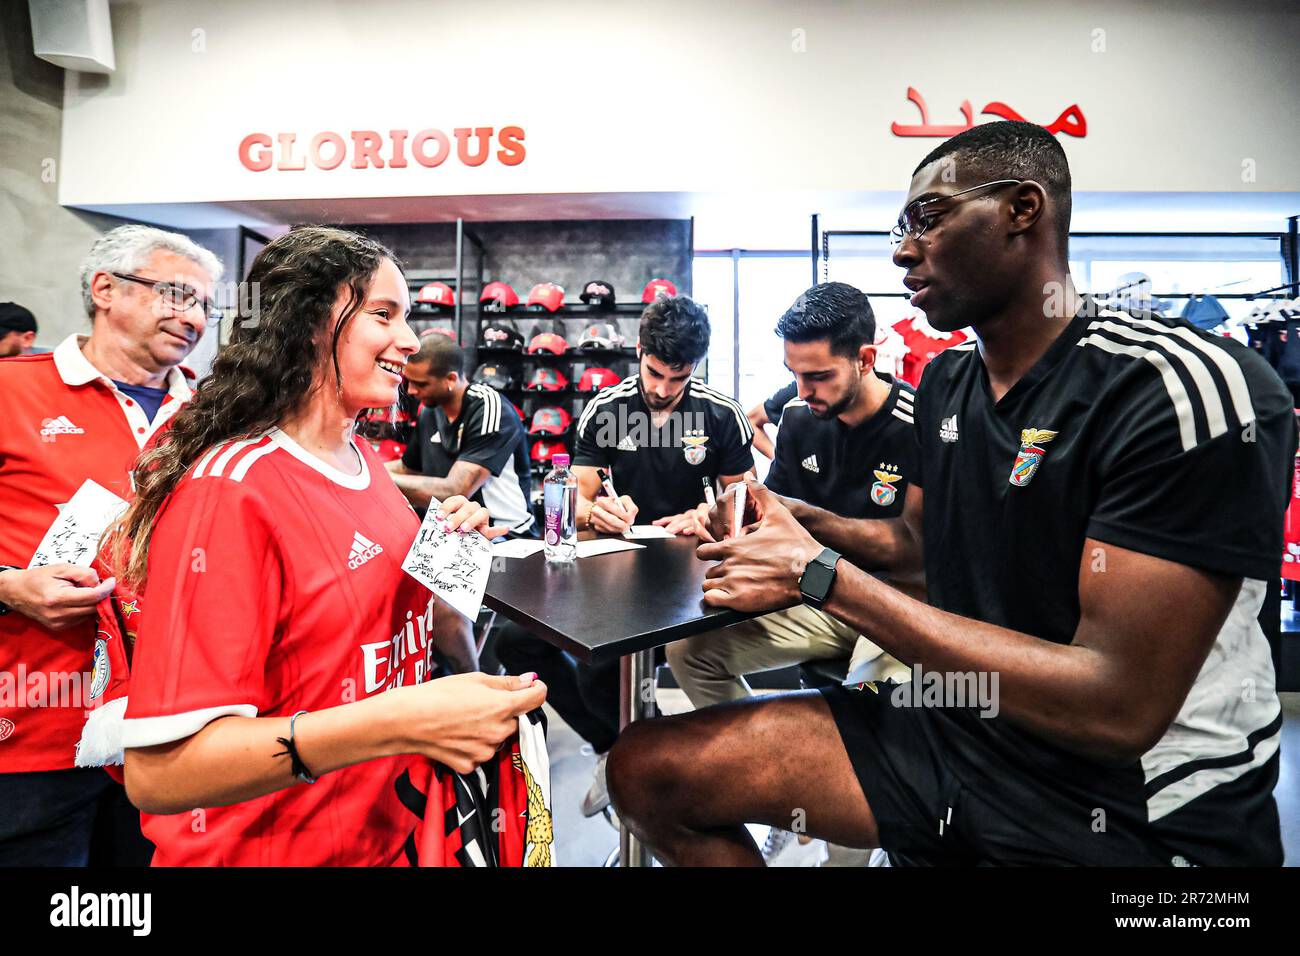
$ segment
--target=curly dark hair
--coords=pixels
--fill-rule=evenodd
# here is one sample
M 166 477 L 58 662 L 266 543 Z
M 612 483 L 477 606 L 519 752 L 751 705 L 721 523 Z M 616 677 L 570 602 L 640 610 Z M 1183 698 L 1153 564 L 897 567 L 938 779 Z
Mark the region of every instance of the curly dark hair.
M 335 228 L 299 226 L 266 246 L 254 260 L 246 281 L 257 292 L 255 313 L 241 300 L 230 344 L 219 353 L 207 378 L 199 386 L 194 397 L 176 413 L 154 447 L 140 457 L 135 474 L 136 496 L 115 531 L 112 553 L 122 579 L 133 586 L 144 582 L 149 546 L 157 517 L 166 499 L 192 464 L 212 447 L 227 440 L 259 437 L 300 408 L 311 394 L 323 356 L 330 355 L 336 387 L 342 384 L 337 351 L 341 334 L 365 301 L 373 276 L 385 259 L 398 263 L 392 251 L 364 236 Z M 330 330 L 331 316 L 342 289 L 348 296 L 339 322 Z
M 874 344 L 876 329 L 874 313 L 868 297 L 855 287 L 841 282 L 821 283 L 803 292 L 778 321 L 775 332 L 783 339 L 797 343 L 829 339 L 832 354 L 856 359 L 861 346 Z
M 687 296 L 661 297 L 644 309 L 640 322 L 639 340 L 642 350 L 670 366 L 695 365 L 707 355 L 711 329 L 706 309 Z

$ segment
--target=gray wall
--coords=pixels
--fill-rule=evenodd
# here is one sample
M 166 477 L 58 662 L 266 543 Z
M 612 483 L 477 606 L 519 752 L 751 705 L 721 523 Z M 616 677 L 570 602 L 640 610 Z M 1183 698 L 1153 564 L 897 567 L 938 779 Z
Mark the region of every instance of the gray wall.
M 57 203 L 57 181 L 60 146 L 64 71 L 33 56 L 27 3 L 9 2 L 0 4 L 0 129 L 5 130 L 0 139 L 0 301 L 16 301 L 30 309 L 38 320 L 37 344 L 49 348 L 71 333 L 89 331 L 89 320 L 81 306 L 78 278 L 78 264 L 96 237 L 121 221 L 112 217 L 67 210 Z
M 107 231 L 131 220 L 63 208 L 57 201 L 64 77 L 64 71 L 34 56 L 27 3 L 8 0 L 0 4 L 0 128 L 4 131 L 0 139 L 0 301 L 16 301 L 30 309 L 38 320 L 37 345 L 51 348 L 72 332 L 89 332 L 90 321 L 81 304 L 78 266 L 94 240 Z M 189 231 L 190 236 L 216 253 L 225 262 L 228 276 L 237 266 L 237 230 L 231 229 Z M 215 351 L 215 334 L 199 343 L 188 364 L 205 373 Z M 122 142 L 104 144 L 105 149 L 129 148 L 129 131 L 123 131 Z
M 583 283 L 599 278 L 614 284 L 620 301 L 638 301 L 643 287 L 653 277 L 671 278 L 683 292 L 689 290 L 692 257 L 689 220 L 591 220 L 548 222 L 476 222 L 466 226 L 482 240 L 487 252 L 484 268 L 485 281 L 501 280 L 510 283 L 523 298 L 534 284 L 554 281 L 566 289 L 566 300 L 575 301 Z M 438 223 L 430 224 L 359 224 L 343 227 L 362 231 L 389 246 L 399 256 L 408 272 L 451 274 L 454 270 L 454 224 Z

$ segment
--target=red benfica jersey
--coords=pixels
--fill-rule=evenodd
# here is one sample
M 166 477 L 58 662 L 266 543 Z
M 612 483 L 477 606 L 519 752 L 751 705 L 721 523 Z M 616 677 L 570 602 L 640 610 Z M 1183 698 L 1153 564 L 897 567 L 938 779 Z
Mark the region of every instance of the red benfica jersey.
M 361 473 L 351 477 L 309 454 L 280 430 L 259 438 L 227 442 L 206 452 L 179 483 L 158 517 L 150 549 L 142 619 L 133 659 L 122 741 L 126 749 L 182 740 L 223 715 L 283 716 L 333 707 L 424 680 L 430 669 L 433 606 L 431 592 L 400 569 L 420 522 L 366 442 L 357 442 Z M 165 816 L 142 814 L 144 832 L 157 846 L 154 865 L 383 865 L 405 862 L 401 847 L 412 826 L 393 783 L 416 757 L 370 760 L 244 803 Z M 266 755 L 282 749 L 268 737 Z
M 141 449 L 192 394 L 184 372 L 172 368 L 165 380 L 169 393 L 151 424 L 138 404 L 90 364 L 80 350 L 85 337 L 71 336 L 50 353 L 0 359 L 0 406 L 5 420 L 0 429 L 0 564 L 26 567 L 59 510 L 88 478 L 123 498 L 131 497 L 131 472 Z M 96 627 L 93 621 L 55 633 L 19 613 L 0 616 L 0 772 L 55 770 L 72 767 L 93 681 L 89 671 Z
M 902 358 L 903 369 L 901 378 L 914 387 L 918 387 L 925 368 L 940 352 L 967 341 L 968 337 L 963 331 L 957 331 L 943 338 L 935 338 L 918 329 L 910 318 L 894 324 L 892 328 L 900 335 L 908 351 Z

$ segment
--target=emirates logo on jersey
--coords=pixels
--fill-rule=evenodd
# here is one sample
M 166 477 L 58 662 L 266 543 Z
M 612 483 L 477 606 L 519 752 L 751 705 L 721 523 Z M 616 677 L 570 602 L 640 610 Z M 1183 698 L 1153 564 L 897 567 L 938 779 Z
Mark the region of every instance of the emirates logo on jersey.
M 0 718 L 0 742 L 11 736 L 15 728 L 14 722 L 6 718 Z
M 365 564 L 384 550 L 381 546 L 369 540 L 358 532 L 354 532 L 354 538 L 349 552 L 348 567 L 354 570 Z

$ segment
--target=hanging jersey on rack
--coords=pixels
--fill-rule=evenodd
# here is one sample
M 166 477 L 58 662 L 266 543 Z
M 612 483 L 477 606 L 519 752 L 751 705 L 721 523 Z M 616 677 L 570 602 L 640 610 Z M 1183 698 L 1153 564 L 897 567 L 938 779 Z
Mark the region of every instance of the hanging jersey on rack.
M 902 359 L 902 379 L 914 387 L 918 386 L 925 367 L 936 356 L 946 349 L 966 342 L 970 336 L 961 331 L 948 334 L 936 332 L 917 315 L 895 323 L 892 327 L 899 335 L 907 349 Z
M 890 326 L 878 326 L 874 345 L 876 349 L 876 358 L 874 369 L 878 375 L 887 376 L 892 379 L 899 379 L 903 377 L 904 360 L 909 354 L 909 350 L 900 333 Z
M 1281 577 L 1300 582 L 1300 452 L 1295 461 L 1295 467 L 1293 472 L 1292 495 L 1285 514 Z

